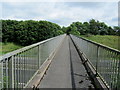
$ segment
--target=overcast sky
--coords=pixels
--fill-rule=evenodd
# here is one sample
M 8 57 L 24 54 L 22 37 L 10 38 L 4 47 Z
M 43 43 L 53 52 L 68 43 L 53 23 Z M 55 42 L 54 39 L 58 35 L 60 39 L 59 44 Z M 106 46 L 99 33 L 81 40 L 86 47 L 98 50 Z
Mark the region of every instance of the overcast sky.
M 13 2 L 8 2 L 8 0 L 3 0 L 5 1 L 1 3 L 0 10 L 2 14 L 1 17 L 2 19 L 6 19 L 23 20 L 45 20 L 50 21 L 54 23 L 56 23 L 62 26 L 67 26 L 71 24 L 72 22 L 81 21 L 81 22 L 88 21 L 91 19 L 95 19 L 101 21 L 102 21 L 111 26 L 117 26 L 118 24 L 118 2 L 76 2 L 53 2 L 35 2 L 37 1 L 31 2 L 15 2 L 15 0 L 11 1 Z

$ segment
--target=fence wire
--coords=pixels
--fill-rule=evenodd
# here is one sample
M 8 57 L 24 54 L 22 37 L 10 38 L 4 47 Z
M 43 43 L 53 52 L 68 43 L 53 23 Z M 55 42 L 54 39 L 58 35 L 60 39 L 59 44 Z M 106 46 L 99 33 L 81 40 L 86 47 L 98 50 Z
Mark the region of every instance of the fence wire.
M 55 49 L 59 46 L 63 39 L 64 39 L 65 35 L 62 35 L 55 37 L 38 43 L 31 45 L 15 51 L 9 53 L 5 55 L 0 58 L 0 89 L 5 88 L 25 88 L 26 85 L 34 75 L 36 72 L 44 62 L 46 60 L 47 60 L 52 53 L 54 53 Z
M 92 41 L 79 37 L 72 35 L 71 36 L 71 37 L 79 49 L 83 52 L 93 65 L 96 68 L 94 68 L 97 74 L 98 73 L 99 75 L 102 79 L 107 85 L 108 86 L 110 87 L 108 88 L 112 88 L 119 89 L 120 87 L 120 51 L 115 50 L 110 48 L 103 45 L 101 45 Z

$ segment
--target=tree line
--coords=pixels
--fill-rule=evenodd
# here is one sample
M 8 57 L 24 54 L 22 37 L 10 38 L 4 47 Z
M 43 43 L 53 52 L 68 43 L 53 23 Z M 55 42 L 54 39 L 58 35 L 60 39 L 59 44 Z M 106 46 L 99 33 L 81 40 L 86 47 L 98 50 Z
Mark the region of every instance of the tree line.
M 82 35 L 112 35 L 116 35 L 120 36 L 120 27 L 116 26 L 112 27 L 107 25 L 103 22 L 100 22 L 94 19 L 92 19 L 88 22 L 74 22 L 67 27 L 61 27 L 57 24 L 47 21 L 40 21 L 28 20 L 24 21 L 10 20 L 0 20 L 0 22 L 2 25 L 0 27 L 0 31 L 2 31 L 1 35 L 0 36 L 0 41 L 2 38 L 2 42 L 6 43 L 7 42 L 13 42 L 23 46 L 29 45 L 52 37 L 65 33 L 69 34 Z
M 62 31 L 60 26 L 54 23 L 46 21 L 36 21 L 30 20 L 24 21 L 8 20 L 1 20 L 2 22 L 2 42 L 13 42 L 23 46 L 29 45 L 34 43 L 39 42 L 46 39 L 59 35 L 63 33 L 63 31 Z
M 82 22 L 84 23 L 80 22 L 74 22 L 69 26 L 67 28 L 63 27 L 64 28 L 64 32 L 65 30 L 67 34 L 68 33 L 69 35 L 69 33 L 79 35 L 77 34 L 84 35 L 89 35 L 87 34 L 96 35 L 116 35 L 120 36 L 120 27 L 118 26 L 116 26 L 112 27 L 107 25 L 103 22 L 99 22 L 98 20 L 92 19 L 88 22 Z

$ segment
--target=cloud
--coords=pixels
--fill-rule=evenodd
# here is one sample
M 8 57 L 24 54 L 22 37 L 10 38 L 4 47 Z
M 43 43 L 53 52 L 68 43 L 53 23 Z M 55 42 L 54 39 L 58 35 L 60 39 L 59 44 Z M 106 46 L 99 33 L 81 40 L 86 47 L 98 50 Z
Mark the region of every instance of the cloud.
M 73 22 L 78 21 L 83 21 L 81 22 L 88 21 L 93 18 L 98 20 L 106 22 L 109 25 L 113 25 L 111 26 L 117 25 L 117 20 L 115 20 L 113 19 L 118 17 L 118 11 L 117 2 L 3 2 L 2 5 L 2 10 L 3 8 L 2 15 L 2 19 L 9 19 L 26 20 L 30 20 L 28 19 L 37 20 L 47 20 L 61 25 L 62 26 L 67 26 Z
M 45 1 L 41 0 L 1 0 L 1 2 L 118 2 L 120 0 L 43 0 Z

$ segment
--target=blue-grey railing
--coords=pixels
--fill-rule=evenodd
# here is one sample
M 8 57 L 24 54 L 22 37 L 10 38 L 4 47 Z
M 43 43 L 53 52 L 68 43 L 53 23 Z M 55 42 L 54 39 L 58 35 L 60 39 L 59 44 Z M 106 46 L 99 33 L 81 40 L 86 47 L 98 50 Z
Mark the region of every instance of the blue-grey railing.
M 89 60 L 94 69 L 95 69 L 96 73 L 98 73 L 99 76 L 107 86 L 109 88 L 116 88 L 116 89 L 120 88 L 120 51 L 113 49 L 104 45 L 99 44 L 90 40 L 82 38 L 83 37 L 79 37 L 72 35 L 70 35 L 73 40 L 77 46 L 85 55 Z
M 0 89 L 5 88 L 25 88 L 30 81 L 34 76 L 35 75 L 37 70 L 38 70 L 45 60 L 46 60 L 53 54 L 55 50 L 60 44 L 64 38 L 65 37 L 65 33 L 64 35 L 62 35 L 52 38 L 46 40 L 29 46 L 17 50 L 4 55 L 1 57 L 0 58 Z

